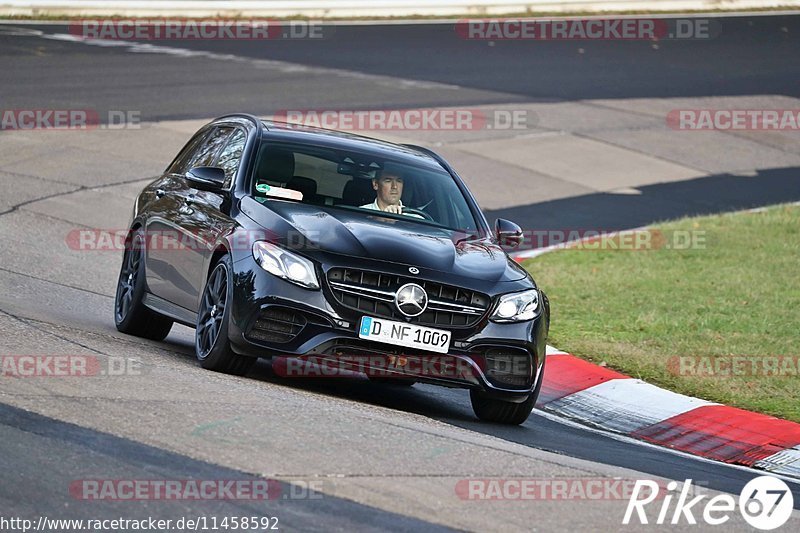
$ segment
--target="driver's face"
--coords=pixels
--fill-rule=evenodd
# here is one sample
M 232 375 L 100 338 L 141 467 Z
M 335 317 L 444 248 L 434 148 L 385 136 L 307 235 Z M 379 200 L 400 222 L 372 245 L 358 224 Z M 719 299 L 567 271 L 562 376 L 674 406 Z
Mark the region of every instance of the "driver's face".
M 403 178 L 396 175 L 386 174 L 377 179 L 373 179 L 373 187 L 376 192 L 378 203 L 385 205 L 399 205 L 403 189 Z

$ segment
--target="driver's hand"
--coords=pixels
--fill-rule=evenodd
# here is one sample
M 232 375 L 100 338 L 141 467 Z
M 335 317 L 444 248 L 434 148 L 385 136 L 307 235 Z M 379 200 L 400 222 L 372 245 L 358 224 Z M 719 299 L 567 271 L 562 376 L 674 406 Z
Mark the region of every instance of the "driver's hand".
M 399 205 L 388 205 L 385 210 L 385 212 L 387 212 L 397 214 L 402 214 L 402 207 Z

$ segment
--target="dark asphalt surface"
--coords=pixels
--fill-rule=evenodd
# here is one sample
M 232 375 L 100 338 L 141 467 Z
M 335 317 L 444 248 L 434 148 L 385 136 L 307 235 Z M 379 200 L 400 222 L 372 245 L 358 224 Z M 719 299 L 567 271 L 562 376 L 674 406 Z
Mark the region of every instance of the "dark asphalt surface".
M 200 57 L 187 61 L 169 55 L 133 54 L 116 47 L 103 48 L 35 37 L 8 37 L 0 28 L 0 62 L 4 72 L 0 87 L 0 108 L 49 108 L 136 109 L 145 121 L 213 116 L 241 110 L 263 115 L 287 108 L 386 108 L 608 98 L 641 98 L 776 94 L 800 97 L 800 17 L 729 17 L 723 20 L 719 37 L 707 40 L 647 42 L 498 42 L 493 45 L 459 39 L 451 25 L 337 26 L 332 36 L 324 40 L 253 42 L 180 42 L 179 47 L 256 59 L 267 59 L 462 86 L 460 90 L 384 86 L 322 73 L 287 73 L 264 89 L 259 70 L 247 63 L 227 63 Z M 0 405 L 0 465 L 3 469 L 0 507 L 17 515 L 62 511 L 58 517 L 125 514 L 118 504 L 75 503 L 63 490 L 64 481 L 83 476 L 94 465 L 107 464 L 99 471 L 120 471 L 119 478 L 241 477 L 240 473 Z M 753 473 L 622 442 L 535 416 L 519 429 L 477 423 L 471 412 L 466 392 L 419 385 L 409 390 L 381 388 L 366 382 L 295 383 L 299 387 L 415 413 L 533 447 L 675 479 L 691 478 L 714 489 L 738 493 Z M 796 168 L 765 171 L 765 180 L 731 182 L 729 175 L 643 188 L 642 196 L 592 195 L 490 212 L 488 217 L 505 216 L 529 228 L 545 218 L 554 227 L 605 227 L 633 227 L 680 214 L 712 213 L 800 198 Z M 224 503 L 183 506 L 178 513 L 167 501 L 136 509 L 166 518 L 173 514 L 240 515 L 252 510 L 266 513 L 277 508 L 290 526 L 305 529 L 341 529 L 390 523 L 392 530 L 433 529 L 431 525 L 331 497 L 318 502 L 270 502 L 259 508 Z M 75 323 L 80 328 L 108 332 L 114 328 L 106 314 L 89 312 Z M 253 372 L 253 379 L 274 379 L 264 363 Z M 67 31 L 62 26 L 33 27 L 49 34 Z M 187 355 L 187 364 L 192 364 L 189 345 L 172 346 Z M 795 506 L 800 509 L 800 487 L 794 483 Z
M 354 94 L 330 75 L 295 83 L 297 75 L 286 75 L 286 87 L 271 85 L 268 92 L 257 81 L 257 69 L 243 64 L 231 69 L 200 59 L 183 68 L 172 69 L 175 58 L 142 54 L 133 57 L 117 47 L 85 49 L 75 54 L 73 44 L 0 35 L 0 53 L 13 74 L 2 95 L 5 107 L 24 107 L 47 102 L 54 107 L 88 105 L 98 109 L 118 108 L 143 110 L 143 120 L 204 117 L 245 110 L 260 115 L 287 108 L 322 107 L 332 104 L 368 108 L 373 102 L 385 107 L 498 103 L 499 93 L 507 101 L 538 101 L 612 98 L 644 98 L 774 94 L 800 96 L 800 38 L 800 16 L 744 16 L 719 19 L 718 35 L 708 39 L 645 41 L 497 41 L 492 45 L 485 41 L 461 39 L 452 24 L 357 26 L 335 26 L 329 38 L 256 41 L 145 41 L 151 44 L 359 72 L 458 85 L 469 91 L 439 91 L 387 90 L 379 95 L 367 90 Z M 70 32 L 65 25 L 23 26 L 50 34 Z M 67 56 L 59 54 L 64 49 L 71 49 Z
M 352 531 L 364 528 L 375 531 L 450 531 L 450 529 L 338 498 L 303 489 L 292 489 L 284 482 L 269 491 L 275 498 L 258 501 L 236 500 L 173 501 L 155 500 L 98 500 L 82 499 L 79 491 L 69 489 L 73 483 L 88 479 L 149 480 L 214 480 L 263 483 L 264 479 L 182 456 L 125 439 L 80 427 L 0 404 L 0 462 L 3 466 L 3 482 L 0 486 L 0 508 L 4 517 L 14 516 L 37 522 L 40 516 L 56 519 L 145 519 L 172 520 L 175 525 L 181 518 L 199 521 L 204 517 L 210 529 L 211 517 L 277 517 L 278 529 L 296 531 L 322 530 L 331 531 Z M 104 473 L 93 477 L 91 472 Z

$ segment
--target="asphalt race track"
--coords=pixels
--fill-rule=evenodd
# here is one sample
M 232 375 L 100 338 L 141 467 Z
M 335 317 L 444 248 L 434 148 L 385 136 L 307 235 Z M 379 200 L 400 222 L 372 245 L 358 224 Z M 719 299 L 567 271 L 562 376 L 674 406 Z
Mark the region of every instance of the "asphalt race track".
M 737 494 L 756 472 L 698 459 L 585 429 L 536 411 L 523 426 L 510 428 L 477 422 L 466 392 L 417 384 L 413 388 L 381 387 L 364 380 L 281 380 L 263 360 L 245 379 L 206 372 L 194 363 L 192 330 L 176 326 L 164 343 L 142 341 L 116 332 L 111 309 L 121 252 L 71 250 L 66 236 L 83 228 L 125 228 L 135 193 L 167 164 L 193 131 L 209 118 L 238 110 L 264 116 L 293 109 L 459 108 L 524 111 L 529 120 L 524 130 L 370 132 L 374 135 L 436 147 L 461 172 L 491 221 L 502 215 L 527 228 L 627 228 L 684 215 L 721 212 L 800 200 L 800 137 L 797 132 L 695 132 L 670 130 L 664 116 L 674 108 L 797 109 L 800 96 L 800 16 L 721 17 L 718 36 L 705 40 L 549 42 L 469 41 L 458 38 L 451 24 L 336 26 L 321 40 L 147 42 L 98 45 L 75 41 L 64 25 L 0 23 L 0 109 L 91 109 L 106 117 L 109 110 L 132 112 L 142 121 L 135 128 L 82 131 L 0 131 L 0 332 L 3 355 L 56 354 L 135 360 L 141 371 L 88 378 L 0 378 L 0 508 L 3 516 L 66 518 L 278 516 L 281 528 L 309 530 L 416 530 L 535 530 L 620 529 L 627 500 L 494 502 L 461 500 L 454 490 L 459 480 L 474 478 L 555 478 L 692 479 L 706 489 Z M 76 480 L 93 479 L 275 479 L 282 495 L 273 501 L 92 501 L 74 497 L 69 488 Z M 315 497 L 289 497 L 298 486 L 319 488 Z M 800 509 L 800 484 L 791 483 L 796 509 Z M 739 516 L 725 527 L 746 530 Z

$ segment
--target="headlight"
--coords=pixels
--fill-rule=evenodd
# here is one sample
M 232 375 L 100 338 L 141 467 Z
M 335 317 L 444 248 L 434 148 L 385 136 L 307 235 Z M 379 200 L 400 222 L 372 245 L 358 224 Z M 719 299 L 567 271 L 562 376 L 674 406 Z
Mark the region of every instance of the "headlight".
M 319 284 L 317 280 L 313 263 L 305 258 L 265 241 L 256 241 L 253 246 L 253 255 L 257 263 L 265 270 L 281 278 L 309 289 L 319 289 Z
M 490 318 L 492 320 L 496 322 L 516 322 L 530 320 L 536 317 L 539 311 L 539 298 L 538 291 L 534 289 L 516 293 L 508 294 L 501 296 Z

